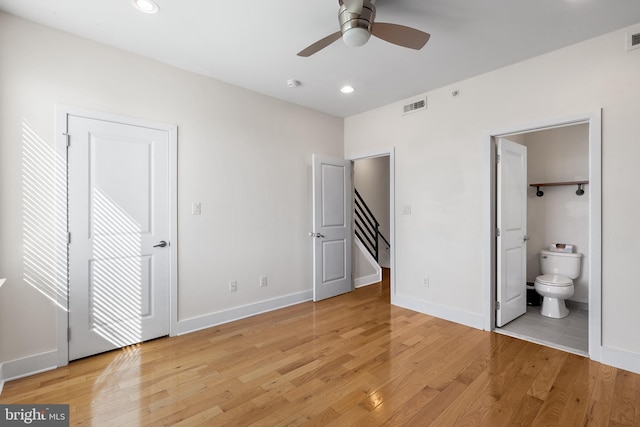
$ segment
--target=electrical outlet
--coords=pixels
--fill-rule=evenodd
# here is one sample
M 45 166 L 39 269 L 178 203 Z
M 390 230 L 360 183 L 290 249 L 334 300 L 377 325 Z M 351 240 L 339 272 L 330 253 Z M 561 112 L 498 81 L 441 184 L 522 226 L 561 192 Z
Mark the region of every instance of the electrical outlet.
M 192 215 L 201 215 L 201 203 L 199 202 L 193 202 L 192 205 Z
M 410 204 L 408 205 L 403 205 L 402 208 L 402 214 L 405 215 L 411 215 L 411 206 Z
M 429 288 L 430 285 L 429 280 L 429 276 L 425 277 L 423 282 L 425 287 Z
M 237 281 L 234 280 L 229 282 L 229 291 L 232 292 L 236 292 L 237 290 Z
M 267 285 L 267 277 L 266 275 L 264 276 L 260 276 L 260 287 L 266 287 Z

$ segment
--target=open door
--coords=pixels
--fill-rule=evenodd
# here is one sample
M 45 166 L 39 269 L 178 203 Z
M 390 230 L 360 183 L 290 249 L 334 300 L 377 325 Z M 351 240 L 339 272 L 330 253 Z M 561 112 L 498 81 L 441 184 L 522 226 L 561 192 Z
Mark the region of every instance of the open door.
M 497 191 L 497 289 L 496 326 L 501 327 L 526 312 L 526 270 L 527 182 L 527 150 L 525 146 L 516 143 L 501 137 L 498 141 Z
M 313 300 L 318 301 L 348 292 L 352 290 L 352 204 L 352 172 L 351 161 L 342 159 L 332 159 L 313 155 L 313 230 L 311 234 L 313 238 Z

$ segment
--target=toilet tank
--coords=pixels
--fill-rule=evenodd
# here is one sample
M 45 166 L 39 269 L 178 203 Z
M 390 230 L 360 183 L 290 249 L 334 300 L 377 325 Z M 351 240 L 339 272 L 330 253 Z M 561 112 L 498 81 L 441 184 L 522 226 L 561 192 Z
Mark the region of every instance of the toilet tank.
M 578 277 L 580 273 L 580 266 L 582 254 L 578 253 L 561 253 L 542 250 L 540 252 L 540 265 L 542 274 L 557 274 L 569 277 L 570 279 L 574 279 Z

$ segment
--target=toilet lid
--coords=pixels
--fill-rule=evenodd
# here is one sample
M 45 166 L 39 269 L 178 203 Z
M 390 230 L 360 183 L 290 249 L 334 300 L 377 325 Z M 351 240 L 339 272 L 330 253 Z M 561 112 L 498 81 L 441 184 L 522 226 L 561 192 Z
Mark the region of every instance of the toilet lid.
M 573 281 L 569 278 L 565 276 L 561 275 L 553 274 L 546 274 L 536 277 L 536 281 L 542 284 L 550 286 L 569 286 L 573 284 Z

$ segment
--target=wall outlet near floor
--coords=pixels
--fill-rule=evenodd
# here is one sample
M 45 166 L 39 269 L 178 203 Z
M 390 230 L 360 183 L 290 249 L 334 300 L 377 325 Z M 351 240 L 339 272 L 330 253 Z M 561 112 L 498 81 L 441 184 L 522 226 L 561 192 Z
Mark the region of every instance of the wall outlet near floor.
M 260 287 L 266 287 L 268 282 L 267 281 L 267 277 L 265 274 L 264 276 L 260 276 L 260 282 L 259 280 Z
M 237 281 L 235 280 L 229 282 L 229 291 L 232 292 L 236 292 L 237 290 Z

